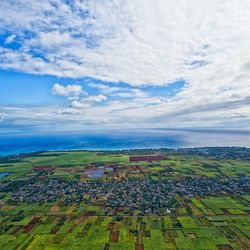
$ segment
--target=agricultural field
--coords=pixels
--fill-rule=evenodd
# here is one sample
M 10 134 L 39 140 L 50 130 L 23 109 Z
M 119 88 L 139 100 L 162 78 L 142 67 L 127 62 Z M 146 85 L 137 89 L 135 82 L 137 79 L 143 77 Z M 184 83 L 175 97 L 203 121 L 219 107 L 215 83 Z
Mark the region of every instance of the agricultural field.
M 162 151 L 151 152 L 144 151 L 93 152 L 89 151 L 55 152 L 41 152 L 16 156 L 0 157 L 0 249 L 45 249 L 128 250 L 165 250 L 170 249 L 181 250 L 212 249 L 231 250 L 250 249 L 250 163 L 241 151 L 240 155 L 231 157 L 232 153 L 219 155 L 217 149 L 215 154 L 202 155 L 200 148 L 197 154 L 193 151 L 170 152 Z

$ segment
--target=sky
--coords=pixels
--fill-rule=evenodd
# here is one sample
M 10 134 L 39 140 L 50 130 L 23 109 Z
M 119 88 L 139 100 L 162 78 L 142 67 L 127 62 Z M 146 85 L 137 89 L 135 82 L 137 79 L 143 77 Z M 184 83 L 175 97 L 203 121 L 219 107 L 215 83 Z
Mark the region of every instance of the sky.
M 168 128 L 181 129 L 185 128 L 235 129 L 243 130 L 250 129 L 250 1 L 242 0 L 215 0 L 205 1 L 195 0 L 73 0 L 46 0 L 40 1 L 18 0 L 1 0 L 0 11 L 0 133 L 46 133 L 50 132 L 112 129 Z

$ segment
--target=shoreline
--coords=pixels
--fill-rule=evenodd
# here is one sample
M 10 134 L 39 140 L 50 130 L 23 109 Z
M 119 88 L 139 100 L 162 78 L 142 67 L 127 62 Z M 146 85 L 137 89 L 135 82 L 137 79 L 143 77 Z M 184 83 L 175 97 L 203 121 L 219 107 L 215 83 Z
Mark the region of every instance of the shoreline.
M 60 153 L 81 152 L 88 152 L 107 153 L 123 153 L 138 152 L 138 154 L 142 153 L 144 150 L 146 154 L 146 152 L 149 151 L 165 151 L 165 153 L 176 153 L 187 150 L 196 150 L 217 149 L 223 149 L 227 150 L 232 149 L 239 149 L 250 150 L 250 147 L 238 146 L 207 146 L 209 147 L 203 146 L 205 147 L 174 147 L 154 148 L 133 148 L 113 149 L 69 149 L 47 150 L 29 151 L 20 153 L 8 154 L 2 154 L 0 151 L 0 158 L 11 157 L 15 157 L 19 156 L 20 157 L 29 155 L 33 155 L 47 153 Z

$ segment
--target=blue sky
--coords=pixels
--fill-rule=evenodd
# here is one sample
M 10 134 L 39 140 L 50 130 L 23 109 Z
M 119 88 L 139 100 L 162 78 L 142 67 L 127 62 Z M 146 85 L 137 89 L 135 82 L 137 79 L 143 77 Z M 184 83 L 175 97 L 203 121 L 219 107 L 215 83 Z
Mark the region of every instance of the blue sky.
M 1 85 L 1 94 L 0 105 L 11 105 L 28 104 L 26 105 L 36 104 L 57 103 L 58 99 L 51 95 L 51 89 L 56 78 L 57 77 L 45 76 L 30 75 L 23 73 L 19 73 L 11 71 L 6 71 L 2 70 L 0 71 Z
M 1 95 L 0 104 L 3 105 L 58 105 L 65 104 L 67 103 L 66 99 L 58 97 L 59 96 L 52 93 L 52 89 L 55 83 L 58 83 L 63 86 L 74 85 L 79 85 L 83 87 L 85 92 L 89 95 L 97 95 L 102 93 L 102 89 L 99 89 L 98 86 L 105 86 L 108 88 L 119 88 L 118 91 L 127 93 L 133 89 L 128 83 L 119 83 L 105 82 L 100 80 L 88 78 L 70 79 L 72 78 L 59 78 L 55 76 L 39 75 L 35 75 L 5 70 L 0 70 L 1 86 Z M 162 86 L 141 86 L 139 89 L 149 94 L 153 97 L 173 97 L 187 84 L 183 81 L 180 80 L 173 83 Z M 118 100 L 122 98 L 110 95 L 111 100 L 117 99 Z
M 250 2 L 234 0 L 213 0 L 206 2 L 201 6 L 197 0 L 186 1 L 162 0 L 113 1 L 47 0 L 42 1 L 16 0 L 2 0 L 0 8 L 0 133 L 32 133 L 111 128 L 178 128 L 249 129 L 250 119 L 250 59 L 249 55 L 250 31 Z

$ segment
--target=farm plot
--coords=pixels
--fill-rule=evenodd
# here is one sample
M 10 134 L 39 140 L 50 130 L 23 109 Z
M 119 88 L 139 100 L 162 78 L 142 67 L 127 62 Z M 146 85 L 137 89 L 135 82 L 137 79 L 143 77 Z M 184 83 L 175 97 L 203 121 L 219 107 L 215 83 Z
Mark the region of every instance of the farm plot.
M 205 198 L 201 199 L 202 202 L 216 214 L 219 215 L 221 215 L 225 213 L 230 213 L 230 209 L 238 209 L 236 210 L 231 210 L 232 212 L 243 211 L 248 211 L 250 208 L 234 198 L 230 197 L 207 197 L 209 198 Z

